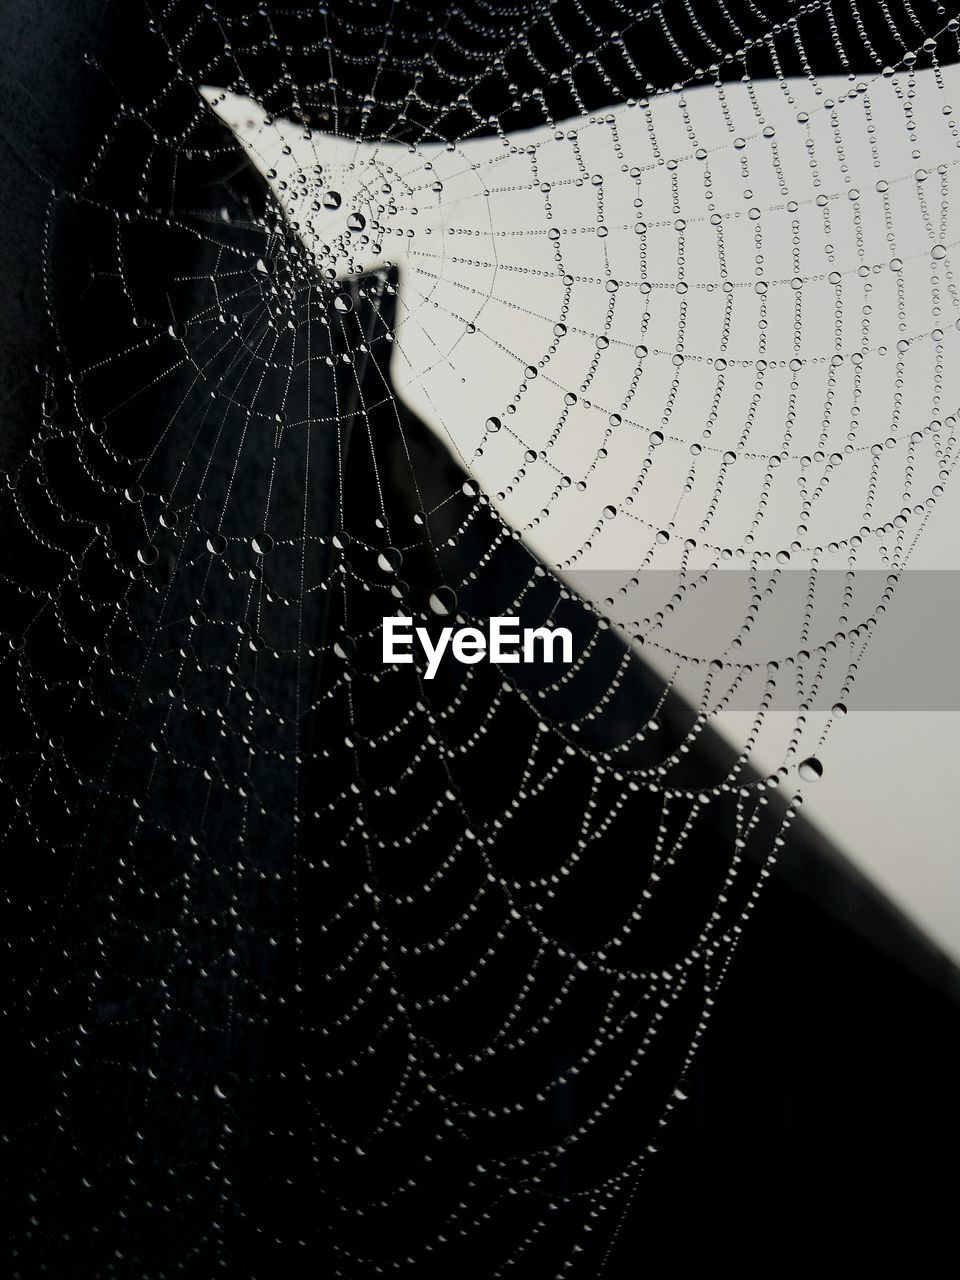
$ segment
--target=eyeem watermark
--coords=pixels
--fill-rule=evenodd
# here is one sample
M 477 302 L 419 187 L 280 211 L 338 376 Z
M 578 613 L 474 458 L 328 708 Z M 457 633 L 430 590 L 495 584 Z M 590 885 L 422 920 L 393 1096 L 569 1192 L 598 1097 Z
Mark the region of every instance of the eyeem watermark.
M 541 661 L 549 664 L 558 661 L 569 664 L 573 659 L 572 633 L 566 628 L 529 627 L 521 629 L 518 618 L 508 617 L 490 617 L 487 632 L 473 626 L 443 627 L 435 643 L 427 627 L 413 627 L 412 617 L 395 616 L 383 618 L 382 657 L 384 664 L 410 664 L 414 663 L 413 646 L 416 641 L 427 660 L 425 679 L 434 679 L 443 655 L 449 650 L 456 662 L 471 665 L 486 659 L 499 665 Z

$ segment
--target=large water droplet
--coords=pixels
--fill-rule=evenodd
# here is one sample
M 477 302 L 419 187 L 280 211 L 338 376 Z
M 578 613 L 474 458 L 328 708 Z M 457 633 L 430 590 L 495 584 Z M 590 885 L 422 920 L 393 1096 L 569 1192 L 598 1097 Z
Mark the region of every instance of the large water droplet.
M 823 767 L 821 762 L 815 757 L 811 756 L 800 762 L 798 766 L 798 774 L 801 779 L 806 782 L 815 782 L 821 779 L 823 774 Z
M 450 587 L 443 585 L 430 595 L 428 603 L 431 610 L 439 616 L 448 616 L 456 611 L 457 605 L 457 595 Z

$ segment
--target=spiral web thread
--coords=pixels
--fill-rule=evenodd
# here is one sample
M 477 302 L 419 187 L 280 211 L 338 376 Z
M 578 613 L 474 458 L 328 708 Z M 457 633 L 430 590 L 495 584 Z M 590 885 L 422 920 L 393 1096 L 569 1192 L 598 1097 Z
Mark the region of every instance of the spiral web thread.
M 44 1083 L 14 1138 L 43 1153 L 13 1259 L 95 1257 L 99 1275 L 244 1273 L 243 1248 L 299 1259 L 327 1249 L 336 1276 L 456 1274 L 468 1258 L 482 1275 L 603 1274 L 685 1082 L 746 920 L 853 691 L 868 643 L 955 464 L 958 297 L 952 269 L 957 19 L 937 5 L 855 11 L 857 73 L 828 6 L 810 3 L 777 20 L 749 6 L 750 38 L 728 9 L 665 5 L 601 20 L 579 6 L 432 15 L 399 6 L 308 11 L 170 3 L 148 23 L 157 65 L 120 98 L 77 189 L 50 191 L 44 265 L 51 345 L 38 428 L 9 486 L 6 806 L 10 847 L 31 853 L 10 911 L 28 990 L 9 997 L 34 1030 L 23 1059 Z M 404 612 L 424 623 L 482 620 L 498 606 L 576 630 L 572 669 L 449 668 L 431 685 L 418 668 L 383 668 L 378 655 L 383 615 Z M 746 588 L 738 625 L 692 650 L 669 631 L 733 567 Z M 685 73 L 655 93 L 628 40 L 654 27 Z M 837 49 L 830 79 L 781 73 L 811 32 Z M 718 750 L 710 726 L 739 698 L 753 716 L 735 752 Z M 801 577 L 790 648 L 770 648 L 762 626 Z M 533 91 L 510 84 L 519 50 L 536 66 L 549 42 L 556 66 Z M 78 1198 L 67 1228 L 51 1230 L 49 1178 Z M 752 752 L 763 734 L 777 738 L 781 768 L 757 772 Z M 189 1158 L 173 1133 L 200 1116 Z M 109 1187 L 103 1228 L 84 1206 Z M 874 31 L 900 51 L 886 67 Z M 660 677 L 638 676 L 638 650 Z

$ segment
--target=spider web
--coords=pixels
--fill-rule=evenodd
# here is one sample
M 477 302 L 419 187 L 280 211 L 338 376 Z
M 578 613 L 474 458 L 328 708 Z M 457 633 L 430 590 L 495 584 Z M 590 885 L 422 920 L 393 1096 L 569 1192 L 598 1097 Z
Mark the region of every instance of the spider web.
M 90 75 L 117 98 L 75 189 L 52 188 L 43 214 L 49 354 L 34 438 L 8 484 L 4 794 L 8 841 L 24 865 L 7 907 L 19 975 L 5 1006 L 28 1031 L 11 1055 L 29 1105 L 6 1139 L 34 1165 L 12 1259 L 104 1275 L 253 1274 L 327 1261 L 331 1275 L 604 1275 L 675 1108 L 744 927 L 849 702 L 867 646 L 955 463 L 957 290 L 953 276 L 957 20 L 933 4 L 835 16 L 829 7 L 588 9 L 306 9 L 171 3 L 143 24 L 151 55 L 90 54 Z M 505 614 L 574 631 L 571 667 L 443 666 L 437 678 L 380 662 L 382 618 L 395 612 L 432 626 Z M 733 705 L 751 709 L 749 730 L 733 749 L 714 730 Z M 757 768 L 761 738 L 781 767 Z

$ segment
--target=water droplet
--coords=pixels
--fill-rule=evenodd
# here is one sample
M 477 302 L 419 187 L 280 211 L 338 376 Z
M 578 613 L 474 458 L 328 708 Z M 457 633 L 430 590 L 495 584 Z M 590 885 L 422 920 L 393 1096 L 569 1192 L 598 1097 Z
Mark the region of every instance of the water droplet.
M 821 779 L 823 774 L 823 767 L 819 759 L 811 756 L 800 762 L 798 766 L 798 774 L 801 779 L 806 782 L 815 782 Z
M 402 553 L 396 547 L 387 547 L 377 556 L 377 563 L 382 570 L 393 573 L 398 572 L 402 565 L 403 559 Z
M 430 595 L 428 603 L 431 610 L 439 616 L 448 616 L 456 611 L 457 605 L 457 595 L 450 587 L 443 585 Z
M 322 202 L 323 206 L 328 210 L 335 210 L 339 209 L 342 203 L 342 196 L 336 191 L 330 190 L 325 193 Z

